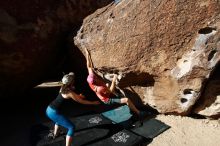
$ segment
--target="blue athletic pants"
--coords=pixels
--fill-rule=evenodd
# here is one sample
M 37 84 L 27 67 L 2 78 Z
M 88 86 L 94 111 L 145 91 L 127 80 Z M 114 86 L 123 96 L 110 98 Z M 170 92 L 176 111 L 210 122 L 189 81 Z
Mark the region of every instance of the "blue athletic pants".
M 58 111 L 54 109 L 49 106 L 48 106 L 46 110 L 46 113 L 49 118 L 57 124 L 57 125 L 62 126 L 68 129 L 68 131 L 67 135 L 69 136 L 73 136 L 74 134 L 75 125 L 67 118 L 63 115 L 58 112 L 56 112 Z

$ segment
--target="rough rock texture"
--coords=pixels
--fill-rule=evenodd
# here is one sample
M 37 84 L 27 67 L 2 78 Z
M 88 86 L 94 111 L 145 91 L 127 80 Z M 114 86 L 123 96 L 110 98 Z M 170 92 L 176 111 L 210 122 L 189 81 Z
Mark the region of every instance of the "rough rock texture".
M 111 73 L 116 73 L 120 74 L 119 79 L 119 86 L 131 92 L 135 93 L 136 97 L 140 97 L 143 101 L 162 113 L 188 114 L 195 103 L 200 96 L 205 82 L 220 59 L 219 45 L 220 37 L 220 2 L 215 0 L 201 0 L 197 1 L 175 0 L 156 0 L 152 1 L 146 0 L 123 0 L 117 4 L 111 4 L 103 8 L 98 10 L 84 20 L 83 25 L 74 39 L 77 46 L 83 51 L 85 47 L 90 51 L 93 62 L 96 68 L 100 69 L 107 79 Z
M 100 0 L 96 1 L 92 0 L 61 0 L 57 1 L 51 0 L 26 0 L 20 1 L 16 0 L 4 1 L 0 1 L 0 78 L 0 90 L 1 96 L 12 94 L 12 95 L 24 90 L 24 89 L 32 87 L 43 78 L 51 72 L 51 75 L 56 73 L 58 68 L 62 67 L 63 60 L 68 52 L 67 50 L 68 36 L 69 36 L 75 33 L 81 24 L 84 17 L 93 12 L 98 8 L 102 7 L 110 3 L 112 0 Z M 69 53 L 77 53 L 73 51 Z
M 217 69 L 211 77 L 206 85 L 201 97 L 198 101 L 195 106 L 194 112 L 201 115 L 214 118 L 219 118 L 220 116 L 220 75 L 220 68 L 218 67 Z

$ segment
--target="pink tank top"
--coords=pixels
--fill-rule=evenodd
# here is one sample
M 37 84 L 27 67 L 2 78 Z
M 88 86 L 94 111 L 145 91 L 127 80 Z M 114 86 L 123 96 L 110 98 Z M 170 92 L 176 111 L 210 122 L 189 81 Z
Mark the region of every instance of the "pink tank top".
M 111 93 L 110 94 L 108 88 L 102 80 L 97 77 L 94 73 L 90 73 L 87 78 L 87 81 L 90 87 L 96 94 L 100 99 L 101 101 L 105 102 L 109 101 L 109 100 Z

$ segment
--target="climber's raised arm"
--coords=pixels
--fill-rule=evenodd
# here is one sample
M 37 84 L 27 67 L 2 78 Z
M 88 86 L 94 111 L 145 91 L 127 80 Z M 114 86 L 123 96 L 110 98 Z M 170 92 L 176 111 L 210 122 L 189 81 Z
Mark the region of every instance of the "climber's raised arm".
M 87 67 L 89 74 L 92 70 L 93 71 L 94 66 L 93 65 L 89 51 L 88 52 L 87 48 L 85 48 L 86 55 Z
M 114 93 L 115 88 L 116 84 L 117 75 L 115 73 L 110 87 L 111 88 L 109 88 L 112 93 Z

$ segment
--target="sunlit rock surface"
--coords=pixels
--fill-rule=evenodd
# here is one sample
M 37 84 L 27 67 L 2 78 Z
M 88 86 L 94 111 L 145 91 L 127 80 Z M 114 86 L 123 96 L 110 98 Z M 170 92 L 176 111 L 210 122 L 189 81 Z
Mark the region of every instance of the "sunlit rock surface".
M 215 0 L 205 1 L 158 0 L 154 1 L 142 0 L 123 0 L 117 4 L 111 4 L 103 8 L 98 10 L 84 20 L 83 24 L 74 40 L 75 43 L 83 53 L 85 48 L 89 49 L 94 64 L 102 73 L 104 77 L 109 77 L 113 73 L 120 74 L 119 86 L 128 92 L 136 93 L 131 95 L 141 98 L 144 103 L 149 105 L 162 113 L 169 113 L 185 115 L 189 113 L 192 107 L 199 98 L 203 90 L 206 80 L 210 78 L 210 74 L 220 60 L 219 44 L 220 38 L 220 2 Z

